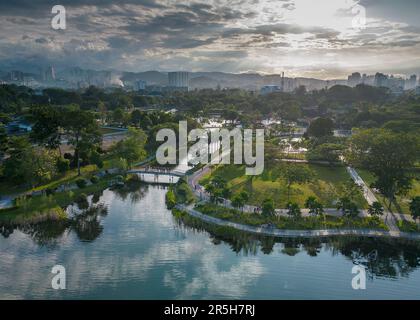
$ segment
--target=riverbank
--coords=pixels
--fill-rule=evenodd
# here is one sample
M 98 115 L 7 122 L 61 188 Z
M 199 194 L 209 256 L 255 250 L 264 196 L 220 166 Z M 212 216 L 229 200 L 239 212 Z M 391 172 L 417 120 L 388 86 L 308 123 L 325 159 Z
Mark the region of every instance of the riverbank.
M 63 218 L 63 214 L 65 215 L 63 208 L 77 201 L 81 196 L 93 194 L 102 191 L 110 186 L 115 178 L 114 174 L 105 176 L 96 182 L 81 188 L 77 187 L 67 191 L 53 193 L 48 195 L 44 193 L 40 195 L 25 197 L 27 196 L 21 196 L 14 200 L 14 206 L 10 208 L 0 210 L 0 223 L 5 224 L 19 224 L 34 223 L 49 220 L 55 220 L 58 218 Z M 55 214 L 59 211 L 60 215 Z
M 273 227 L 253 226 L 243 224 L 224 220 L 207 215 L 193 209 L 191 206 L 187 207 L 187 206 L 178 204 L 174 208 L 202 221 L 220 226 L 232 228 L 236 230 L 267 236 L 291 238 L 312 238 L 321 237 L 344 236 L 382 237 L 397 238 L 420 241 L 420 233 L 413 233 L 394 231 L 359 229 L 330 229 L 308 230 L 281 230 Z
M 382 224 L 386 224 L 387 228 L 380 227 L 380 229 L 389 229 L 387 230 L 372 230 L 370 226 L 366 229 L 360 228 L 348 228 L 332 229 L 321 228 L 318 230 L 303 230 L 279 229 L 281 233 L 285 232 L 287 234 L 289 230 L 297 236 L 301 233 L 309 231 L 311 236 L 322 236 L 322 234 L 341 235 L 352 235 L 373 236 L 379 232 L 380 232 L 380 236 L 403 237 L 408 234 L 407 238 L 411 239 L 412 235 L 416 240 L 420 238 L 420 233 L 413 230 L 412 226 L 401 225 L 400 229 L 396 228 L 389 228 L 389 220 L 386 216 L 381 219 Z M 188 182 L 197 198 L 204 202 L 208 202 L 209 198 L 200 182 L 202 178 L 210 173 L 211 169 L 208 165 L 190 176 Z M 325 209 L 325 213 L 330 216 L 341 217 L 342 213 L 335 209 Z M 252 213 L 255 212 L 255 206 L 245 205 L 243 209 L 244 212 Z M 368 218 L 367 210 L 359 210 L 359 218 Z M 275 209 L 276 215 L 287 215 L 286 209 Z M 244 225 L 247 228 L 248 224 L 241 221 L 231 222 L 229 223 L 239 223 L 239 230 L 242 230 Z M 222 207 L 233 209 L 233 208 L 229 200 L 225 200 Z M 302 216 L 310 216 L 307 209 L 302 209 Z M 221 219 L 223 225 L 225 221 Z M 295 226 L 291 229 L 296 229 Z M 256 226 L 249 226 L 253 228 Z M 210 217 L 216 219 L 216 217 Z

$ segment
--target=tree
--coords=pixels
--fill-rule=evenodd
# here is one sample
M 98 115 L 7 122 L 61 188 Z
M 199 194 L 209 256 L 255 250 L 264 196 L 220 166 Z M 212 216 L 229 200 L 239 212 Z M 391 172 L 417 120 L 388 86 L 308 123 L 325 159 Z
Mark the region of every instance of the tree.
M 269 198 L 267 198 L 263 200 L 262 205 L 262 214 L 265 216 L 270 216 L 274 215 L 275 212 L 274 203 L 273 199 Z
M 333 143 L 323 143 L 325 144 L 321 144 L 309 149 L 307 153 L 307 159 L 310 160 L 325 160 L 329 162 L 338 162 L 346 146 L 342 145 Z
M 285 168 L 283 172 L 283 175 L 286 181 L 288 193 L 288 200 L 290 200 L 290 191 L 292 184 L 296 183 L 298 184 L 302 184 L 311 181 L 313 176 L 313 172 L 308 167 L 303 165 L 290 164 L 285 166 Z
M 418 159 L 420 150 L 420 139 L 414 135 L 403 133 L 396 133 L 388 130 L 380 129 L 369 129 L 360 131 L 351 137 L 346 154 L 346 159 L 351 165 L 362 167 L 373 173 L 376 178 L 372 186 L 378 189 L 388 200 L 388 207 L 390 207 L 392 202 L 397 194 L 405 194 L 411 186 L 412 176 L 410 170 Z
M 294 218 L 298 218 L 301 217 L 301 211 L 299 205 L 296 203 L 289 202 L 286 207 L 288 210 L 288 215 L 289 215 Z
M 143 118 L 143 113 L 139 110 L 135 109 L 131 114 L 131 123 L 135 126 L 139 128 Z
M 25 182 L 32 186 L 32 187 L 42 182 L 50 181 L 56 173 L 56 167 L 57 155 L 54 151 L 40 147 L 35 147 L 30 144 L 26 138 L 20 137 L 11 138 L 9 153 L 9 158 L 6 159 L 4 163 L 4 176 L 12 181 L 19 184 Z
M 239 208 L 243 208 L 244 204 L 245 206 L 245 202 L 244 199 L 239 195 L 241 194 L 237 194 L 233 196 L 232 201 L 232 206 L 239 209 Z
M 205 190 L 210 194 L 210 198 L 211 202 L 219 202 L 223 199 L 230 197 L 231 192 L 228 188 L 226 182 L 227 181 L 220 176 L 214 176 L 205 187 Z
M 235 194 L 232 199 L 232 205 L 236 208 L 243 208 L 249 198 L 249 194 L 245 191 L 241 191 L 239 194 Z
M 384 212 L 384 209 L 382 205 L 377 201 L 376 201 L 369 205 L 368 209 L 368 213 L 372 216 L 382 216 Z
M 69 143 L 74 147 L 75 151 L 74 153 L 77 164 L 78 174 L 80 177 L 80 156 L 81 152 L 91 149 L 100 144 L 101 137 L 98 126 L 92 113 L 88 111 L 83 111 L 76 107 L 72 106 L 63 110 L 63 128 L 69 139 Z
M 323 206 L 315 197 L 311 196 L 307 198 L 305 202 L 305 206 L 308 208 L 310 213 L 314 215 L 321 215 L 324 213 L 324 209 Z
M 50 149 L 58 149 L 61 156 L 60 143 L 61 145 L 61 128 L 63 120 L 63 117 L 60 109 L 56 107 L 52 107 L 51 105 L 46 105 L 44 106 L 34 106 L 30 108 L 31 119 L 33 122 L 33 126 L 30 135 L 31 140 L 37 143 L 42 144 L 46 147 Z
M 358 185 L 350 178 L 339 186 L 340 193 L 342 197 L 348 198 L 351 200 L 352 200 L 356 199 L 359 194 L 360 196 L 361 191 L 361 187 Z
M 126 139 L 120 141 L 114 145 L 111 151 L 113 155 L 126 159 L 128 166 L 131 167 L 136 161 L 140 161 L 146 157 L 145 144 L 146 146 L 147 137 L 143 130 L 130 127 L 128 131 L 128 135 Z
M 412 198 L 409 208 L 412 216 L 414 220 L 417 220 L 420 216 L 420 196 L 415 196 L 417 197 Z
M 105 125 L 107 117 L 107 109 L 105 103 L 103 101 L 99 101 L 97 105 L 98 112 L 100 113 L 101 124 L 104 125 Z
M 334 124 L 332 120 L 328 118 L 326 118 L 320 117 L 311 122 L 307 130 L 307 132 L 308 136 L 313 137 L 320 137 L 333 135 L 333 130 Z
M 7 133 L 5 127 L 1 122 L 0 125 L 0 160 L 6 151 L 8 147 L 8 138 Z
M 339 199 L 336 205 L 337 210 L 341 210 L 342 214 L 345 216 L 350 216 L 354 217 L 358 215 L 359 211 L 359 210 L 356 204 L 353 202 L 347 197 L 343 197 Z
M 125 118 L 125 114 L 123 109 L 119 108 L 118 108 L 113 111 L 112 118 L 113 122 L 120 125 L 123 124 Z
M 241 190 L 240 195 L 245 202 L 247 202 L 249 200 L 249 196 L 248 192 L 244 191 L 242 191 Z

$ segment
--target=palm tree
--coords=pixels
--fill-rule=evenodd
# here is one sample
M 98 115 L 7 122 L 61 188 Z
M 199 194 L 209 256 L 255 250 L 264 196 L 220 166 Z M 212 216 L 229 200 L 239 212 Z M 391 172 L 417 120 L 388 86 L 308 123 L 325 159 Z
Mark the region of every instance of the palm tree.
M 384 212 L 384 209 L 382 205 L 377 201 L 376 201 L 369 205 L 368 209 L 368 213 L 372 216 L 382 216 Z

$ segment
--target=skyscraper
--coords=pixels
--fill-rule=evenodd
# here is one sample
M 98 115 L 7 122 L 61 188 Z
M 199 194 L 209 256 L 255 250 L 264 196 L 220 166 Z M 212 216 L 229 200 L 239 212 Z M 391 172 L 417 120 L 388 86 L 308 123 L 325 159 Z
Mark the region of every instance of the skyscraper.
M 415 75 L 411 75 L 409 79 L 406 80 L 405 85 L 405 89 L 408 90 L 416 88 L 417 84 L 417 76 Z
M 55 71 L 53 67 L 54 66 L 50 66 L 45 70 L 43 80 L 46 81 L 54 81 L 55 79 Z
M 348 76 L 348 85 L 352 87 L 354 87 L 359 84 L 361 83 L 362 77 L 361 79 L 361 74 L 359 72 L 355 72 Z
M 168 79 L 169 85 L 170 87 L 179 88 L 187 88 L 188 90 L 189 84 L 189 74 L 188 72 L 178 71 L 176 72 L 169 72 L 168 75 Z
M 374 82 L 375 86 L 380 87 L 385 87 L 387 86 L 388 76 L 384 74 L 380 73 L 376 73 Z

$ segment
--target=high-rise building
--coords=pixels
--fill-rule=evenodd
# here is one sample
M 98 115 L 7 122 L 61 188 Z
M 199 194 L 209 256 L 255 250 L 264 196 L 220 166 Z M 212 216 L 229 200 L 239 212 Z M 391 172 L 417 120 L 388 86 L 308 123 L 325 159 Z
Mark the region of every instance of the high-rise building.
M 46 81 L 54 81 L 55 79 L 55 72 L 53 66 L 49 66 L 45 71 L 44 73 L 43 80 Z
M 16 71 L 11 71 L 9 74 L 9 80 L 12 81 L 23 81 L 24 76 L 23 72 L 19 71 L 18 71 L 14 70 Z
M 416 88 L 417 84 L 417 76 L 415 75 L 411 75 L 409 79 L 406 80 L 405 84 L 405 88 L 406 90 L 410 90 Z
M 189 74 L 188 72 L 178 71 L 176 72 L 169 72 L 168 75 L 168 79 L 169 85 L 170 87 L 179 88 L 187 88 L 188 90 L 189 84 Z
M 348 76 L 348 82 L 347 82 L 349 86 L 354 87 L 362 82 L 362 78 L 360 73 L 359 72 L 355 72 Z
M 137 91 L 141 90 L 145 90 L 147 84 L 146 81 L 140 80 L 139 80 L 135 82 L 135 88 Z
M 388 76 L 384 74 L 380 73 L 376 73 L 375 76 L 374 85 L 378 87 L 386 87 L 387 85 L 388 80 Z

